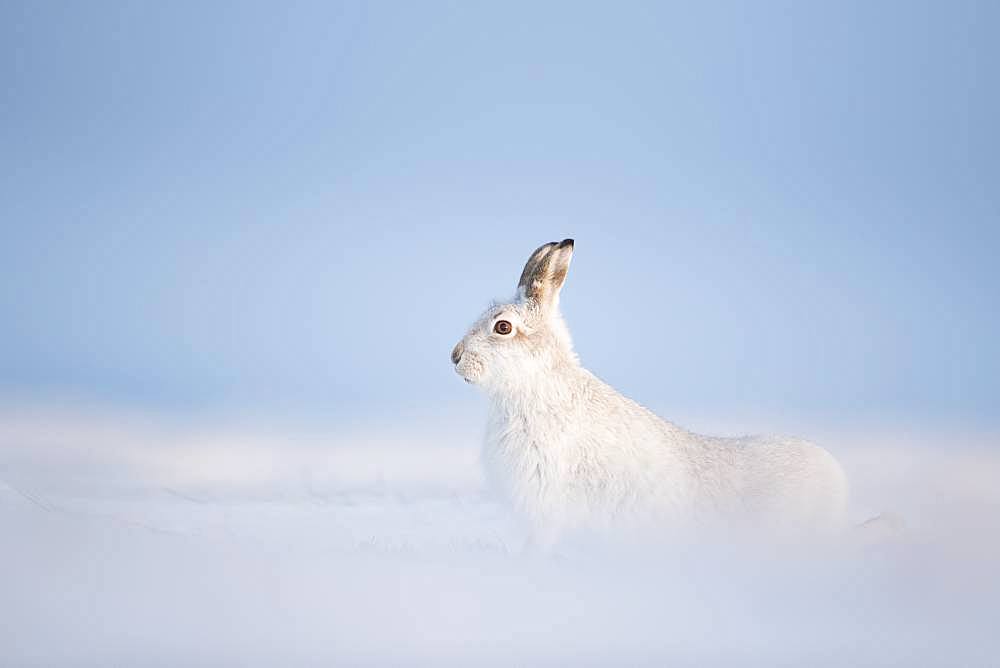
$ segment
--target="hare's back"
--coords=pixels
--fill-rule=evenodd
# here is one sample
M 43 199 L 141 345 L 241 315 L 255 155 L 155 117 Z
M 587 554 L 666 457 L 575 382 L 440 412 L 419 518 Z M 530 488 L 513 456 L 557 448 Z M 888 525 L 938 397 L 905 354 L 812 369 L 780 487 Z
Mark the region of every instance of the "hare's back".
M 760 436 L 740 439 L 736 443 L 738 461 L 744 483 L 744 496 L 749 505 L 781 525 L 803 525 L 819 528 L 839 525 L 843 520 L 848 492 L 846 477 L 840 465 L 828 451 L 806 440 L 787 437 Z

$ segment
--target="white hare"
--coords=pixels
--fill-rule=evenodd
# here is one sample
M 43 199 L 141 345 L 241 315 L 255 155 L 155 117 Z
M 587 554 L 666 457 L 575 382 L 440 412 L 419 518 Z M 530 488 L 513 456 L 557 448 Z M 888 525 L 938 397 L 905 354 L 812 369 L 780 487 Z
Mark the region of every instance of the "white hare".
M 527 259 L 513 301 L 489 308 L 455 347 L 451 357 L 458 375 L 484 389 L 491 403 L 483 458 L 489 478 L 530 521 L 535 543 L 548 547 L 566 530 L 635 524 L 683 527 L 721 522 L 725 525 L 785 529 L 827 530 L 842 524 L 848 487 L 841 467 L 826 450 L 800 439 L 776 437 L 717 438 L 694 434 L 664 420 L 610 387 L 580 365 L 558 306 L 560 290 L 566 278 L 574 248 L 573 239 L 542 245 Z

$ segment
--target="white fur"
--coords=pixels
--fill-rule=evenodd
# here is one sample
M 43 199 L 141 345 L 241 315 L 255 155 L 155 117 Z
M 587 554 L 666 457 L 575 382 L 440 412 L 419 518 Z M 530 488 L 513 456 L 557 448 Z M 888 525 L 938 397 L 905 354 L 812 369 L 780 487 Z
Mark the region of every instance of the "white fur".
M 547 263 L 526 286 L 522 283 L 513 302 L 489 308 L 457 346 L 453 355 L 457 373 L 484 389 L 491 403 L 483 456 L 488 476 L 530 522 L 537 542 L 548 546 L 567 530 L 635 525 L 673 527 L 703 525 L 820 531 L 841 526 L 847 494 L 846 478 L 837 462 L 822 448 L 800 439 L 776 437 L 717 438 L 694 434 L 664 420 L 619 393 L 582 367 L 573 351 L 569 332 L 558 310 L 559 279 L 552 283 L 551 273 L 562 264 L 564 278 L 572 253 L 571 239 L 562 244 L 542 246 L 532 259 L 549 246 Z M 501 318 L 511 322 L 515 331 L 506 337 L 493 332 L 494 323 Z

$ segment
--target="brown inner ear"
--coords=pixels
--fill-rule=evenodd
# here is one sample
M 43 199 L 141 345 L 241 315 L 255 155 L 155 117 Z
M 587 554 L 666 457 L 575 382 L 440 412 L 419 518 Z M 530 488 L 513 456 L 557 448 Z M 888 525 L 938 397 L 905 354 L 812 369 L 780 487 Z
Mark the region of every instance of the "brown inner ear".
M 573 242 L 570 238 L 561 242 L 551 242 L 540 247 L 531 255 L 523 270 L 519 284 L 526 298 L 533 300 L 540 304 L 547 304 L 552 297 L 552 293 L 558 291 L 566 277 L 568 269 L 568 261 L 559 261 L 558 259 L 562 253 L 572 253 Z
M 568 266 L 564 263 L 560 263 L 553 269 L 549 278 L 549 282 L 555 286 L 561 286 L 563 282 L 564 282 L 568 272 Z
M 531 299 L 537 299 L 537 293 L 543 280 L 545 273 L 545 261 L 550 255 L 552 250 L 557 246 L 557 242 L 550 242 L 541 246 L 534 251 L 526 262 L 518 283 L 518 287 L 523 289 L 525 296 Z

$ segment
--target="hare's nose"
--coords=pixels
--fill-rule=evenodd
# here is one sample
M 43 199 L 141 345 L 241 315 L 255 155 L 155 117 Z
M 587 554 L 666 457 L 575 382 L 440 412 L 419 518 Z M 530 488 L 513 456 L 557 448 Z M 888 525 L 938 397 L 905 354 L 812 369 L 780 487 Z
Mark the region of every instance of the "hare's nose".
M 464 347 L 463 342 L 460 341 L 454 348 L 451 354 L 451 360 L 454 364 L 458 364 L 461 359 L 462 355 L 464 351 Z

